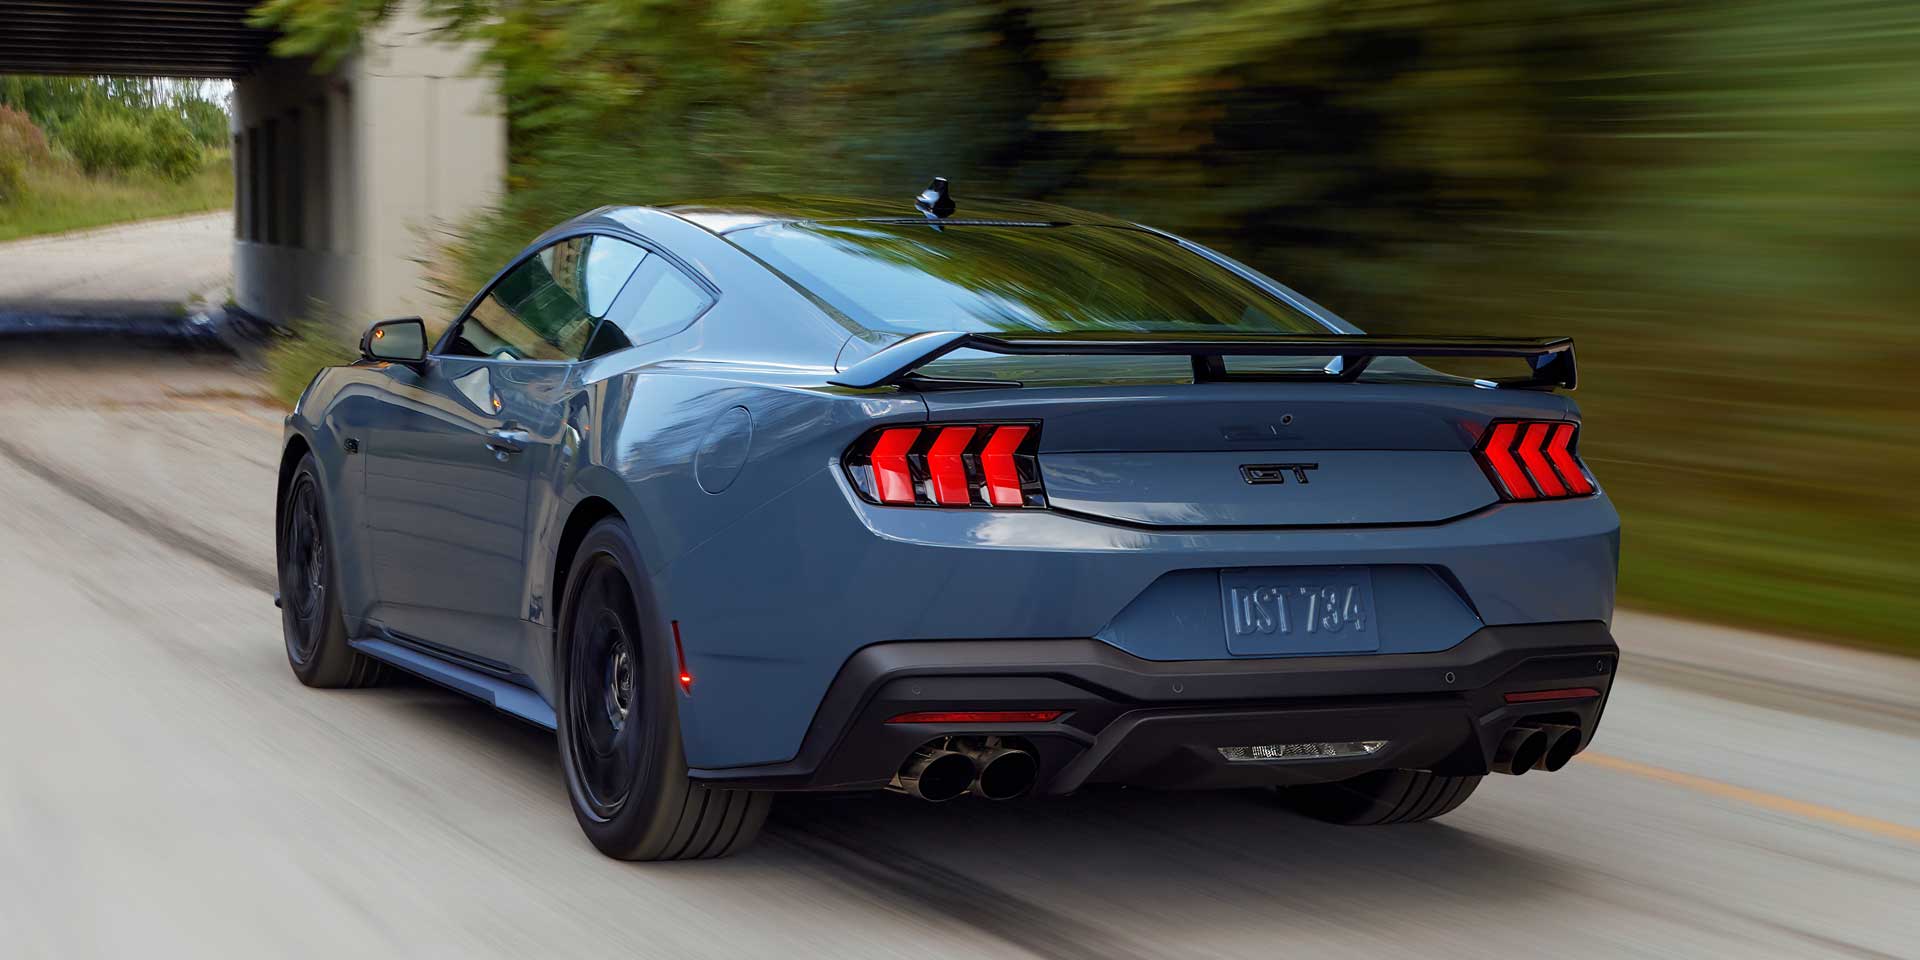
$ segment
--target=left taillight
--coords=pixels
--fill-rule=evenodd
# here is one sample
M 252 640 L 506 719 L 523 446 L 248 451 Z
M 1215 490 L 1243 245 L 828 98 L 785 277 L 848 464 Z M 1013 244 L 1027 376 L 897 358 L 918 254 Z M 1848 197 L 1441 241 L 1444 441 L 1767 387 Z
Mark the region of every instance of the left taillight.
M 847 452 L 843 461 L 849 480 L 864 499 L 882 505 L 993 508 L 1045 508 L 1046 502 L 1037 461 L 1039 423 L 979 423 L 881 427 L 864 435 Z
M 1490 423 L 1475 454 L 1505 501 L 1560 499 L 1592 495 L 1598 488 L 1575 452 L 1578 426 L 1569 421 L 1503 420 Z

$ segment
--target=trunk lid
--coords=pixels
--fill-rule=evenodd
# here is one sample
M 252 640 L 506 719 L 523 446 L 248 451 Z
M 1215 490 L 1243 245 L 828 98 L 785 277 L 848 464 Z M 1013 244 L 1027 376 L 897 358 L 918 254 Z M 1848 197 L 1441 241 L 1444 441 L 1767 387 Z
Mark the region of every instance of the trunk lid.
M 1471 451 L 1491 420 L 1498 418 L 1563 419 L 1569 411 L 1567 401 L 1550 393 L 1421 383 L 1219 382 L 1019 387 L 925 392 L 933 421 L 1040 421 L 1038 461 L 1049 504 L 1055 509 L 1123 523 L 1160 527 L 1296 527 L 1431 523 L 1449 520 L 1495 503 L 1499 496 Z

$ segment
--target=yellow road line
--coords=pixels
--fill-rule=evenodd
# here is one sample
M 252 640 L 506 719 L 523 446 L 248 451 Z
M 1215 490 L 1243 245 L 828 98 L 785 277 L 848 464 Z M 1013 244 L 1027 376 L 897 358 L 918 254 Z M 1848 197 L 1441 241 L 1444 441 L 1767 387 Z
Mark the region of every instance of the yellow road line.
M 1608 755 L 1587 752 L 1578 755 L 1577 760 L 1607 769 L 1630 774 L 1775 811 L 1884 837 L 1920 844 L 1920 829 L 1780 796 L 1719 781 L 1636 762 Z

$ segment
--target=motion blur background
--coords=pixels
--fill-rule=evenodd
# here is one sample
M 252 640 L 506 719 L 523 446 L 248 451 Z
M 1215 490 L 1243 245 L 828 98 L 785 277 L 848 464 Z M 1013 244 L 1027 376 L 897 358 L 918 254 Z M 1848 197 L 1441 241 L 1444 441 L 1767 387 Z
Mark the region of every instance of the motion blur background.
M 781 0 L 485 2 L 428 3 L 433 19 L 480 42 L 501 76 L 512 123 L 509 199 L 437 254 L 445 289 L 462 301 L 504 257 L 556 220 L 608 202 L 646 203 L 757 191 L 908 197 L 932 174 L 952 178 L 957 195 L 1037 197 L 1150 222 L 1216 246 L 1280 278 L 1372 332 L 1573 334 L 1581 348 L 1585 454 L 1626 517 L 1622 595 L 1632 605 L 1857 642 L 1913 648 L 1920 611 L 1920 515 L 1911 493 L 1920 473 L 1920 328 L 1920 69 L 1920 6 L 1879 0 L 1652 0 L 1345 0 L 928 2 Z M 289 31 L 281 50 L 331 57 L 348 51 L 375 2 L 271 0 L 264 20 Z
M 504 258 L 549 224 L 607 202 L 647 203 L 752 192 L 908 196 L 932 174 L 952 178 L 957 195 L 1041 198 L 1138 219 L 1218 245 L 1376 332 L 1572 334 L 1581 345 L 1586 455 L 1627 517 L 1622 596 L 1636 606 L 1867 644 L 1912 648 L 1920 612 L 1920 516 L 1910 492 L 1920 472 L 1920 394 L 1909 386 L 1920 352 L 1912 311 L 1920 302 L 1920 8 L 1899 1 L 1347 0 L 922 2 L 832 0 L 552 1 L 432 0 L 419 5 L 427 23 L 476 44 L 499 77 L 511 127 L 508 196 L 497 208 L 417 249 L 449 305 L 462 301 Z M 128 216 L 217 206 L 229 188 L 214 86 L 154 81 L 10 78 L 0 87 L 0 238 L 85 222 L 59 205 L 105 205 Z M 255 21 L 283 32 L 274 49 L 328 66 L 349 55 L 390 5 L 362 0 L 268 0 Z M 321 341 L 284 356 L 277 389 L 290 397 L 320 360 L 337 359 L 366 317 L 336 317 Z M 97 177 L 91 192 L 44 171 L 63 162 Z

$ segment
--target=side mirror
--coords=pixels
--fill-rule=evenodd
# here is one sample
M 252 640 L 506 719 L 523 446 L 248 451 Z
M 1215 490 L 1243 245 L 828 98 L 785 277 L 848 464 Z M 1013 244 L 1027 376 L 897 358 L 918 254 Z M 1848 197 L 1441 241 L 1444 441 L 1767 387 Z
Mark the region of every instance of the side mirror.
M 426 337 L 422 320 L 416 317 L 380 321 L 371 325 L 360 340 L 360 352 L 363 359 L 416 364 L 425 361 Z

